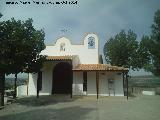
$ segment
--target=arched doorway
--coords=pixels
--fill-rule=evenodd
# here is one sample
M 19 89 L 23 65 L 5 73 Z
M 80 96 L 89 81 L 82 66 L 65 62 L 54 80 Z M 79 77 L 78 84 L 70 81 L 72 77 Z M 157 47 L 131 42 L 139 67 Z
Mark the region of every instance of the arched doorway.
M 72 65 L 69 63 L 65 62 L 61 62 L 59 63 L 54 67 L 53 71 L 53 75 L 52 88 L 52 94 L 72 94 L 72 74 L 73 76 L 72 71 Z

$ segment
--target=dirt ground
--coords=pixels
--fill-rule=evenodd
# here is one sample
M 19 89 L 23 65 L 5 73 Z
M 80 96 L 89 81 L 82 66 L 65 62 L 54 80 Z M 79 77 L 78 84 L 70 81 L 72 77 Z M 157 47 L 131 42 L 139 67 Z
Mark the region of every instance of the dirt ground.
M 82 97 L 74 96 L 72 100 L 69 96 L 40 96 L 40 98 L 38 99 L 34 97 L 30 97 L 20 98 L 13 103 L 0 110 L 0 120 L 159 120 L 160 118 L 160 96 L 139 96 L 131 98 L 127 101 L 125 97 L 101 97 L 97 101 L 96 96 L 88 97 Z

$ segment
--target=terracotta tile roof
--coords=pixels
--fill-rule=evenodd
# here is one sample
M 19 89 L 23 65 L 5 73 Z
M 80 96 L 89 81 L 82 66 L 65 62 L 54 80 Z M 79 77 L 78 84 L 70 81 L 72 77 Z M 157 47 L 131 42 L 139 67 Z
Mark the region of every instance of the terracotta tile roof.
M 112 66 L 108 64 L 80 64 L 78 65 L 74 68 L 72 69 L 75 71 L 82 71 L 80 70 L 87 71 L 128 71 L 128 69 L 123 67 Z
M 69 56 L 47 56 L 46 59 L 49 60 L 71 60 L 76 56 L 72 56 L 68 55 Z

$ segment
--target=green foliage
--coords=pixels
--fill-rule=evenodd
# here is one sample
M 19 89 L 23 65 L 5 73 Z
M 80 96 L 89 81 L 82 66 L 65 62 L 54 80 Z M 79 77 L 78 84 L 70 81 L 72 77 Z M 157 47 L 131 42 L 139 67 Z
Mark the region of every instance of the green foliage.
M 133 69 L 141 67 L 140 66 L 138 60 L 136 59 L 137 57 L 138 42 L 136 40 L 136 35 L 133 31 L 129 30 L 126 34 L 124 30 L 120 30 L 122 31 L 115 36 L 116 37 L 111 38 L 105 43 L 104 48 L 103 50 L 106 61 L 112 65 L 121 66 Z
M 44 61 L 46 60 L 46 56 L 39 55 L 38 58 L 39 56 L 39 58 L 31 62 L 30 63 L 28 66 L 28 67 L 25 72 L 30 73 L 36 73 L 40 71 L 40 70 L 43 66 Z
M 147 71 L 149 71 L 153 73 L 155 75 L 160 75 L 160 10 L 155 11 L 154 22 L 151 27 L 152 31 L 150 36 L 143 36 L 140 43 L 139 44 L 136 40 L 136 34 L 129 30 L 127 35 L 124 30 L 123 30 L 114 37 L 109 39 L 109 41 L 107 41 L 104 47 L 104 52 L 105 58 L 107 62 L 113 65 L 128 67 L 128 68 L 135 69 L 143 68 Z
M 33 62 L 35 65 L 36 63 L 40 65 L 39 70 L 42 65 L 39 63 L 37 63 L 43 59 L 44 59 L 42 55 L 40 55 L 40 52 L 44 49 L 45 49 L 44 41 L 44 37 L 45 35 L 43 30 L 37 30 L 33 27 L 32 22 L 33 24 L 33 20 L 31 19 L 25 20 L 27 21 L 16 20 L 13 18 L 10 20 L 0 22 L 0 52 L 1 50 L 0 57 L 0 70 L 4 71 L 4 72 L 9 74 L 12 73 L 27 72 L 27 71 L 31 72 L 35 72 L 39 71 L 37 69 L 33 69 L 33 71 L 27 69 L 30 69 L 35 66 L 32 66 Z
M 141 42 L 145 43 L 144 46 L 144 48 L 148 50 L 150 54 L 150 60 L 148 64 L 146 64 L 145 68 L 144 66 L 145 70 L 150 71 L 155 75 L 160 75 L 160 10 L 158 10 L 156 12 L 155 11 L 154 22 L 151 27 L 152 31 L 151 30 L 151 35 L 148 37 L 143 37 Z
M 138 67 L 143 68 L 145 68 L 149 70 L 150 69 L 150 65 L 149 64 L 151 61 L 150 57 L 151 59 L 151 54 L 148 48 L 144 47 L 151 44 L 147 44 L 150 42 L 150 38 L 147 36 L 143 36 L 141 41 L 140 42 L 137 54 L 139 56 L 137 58 L 140 66 Z
M 151 27 L 152 31 L 151 37 L 154 42 L 158 42 L 160 45 L 160 9 L 156 11 L 155 14 L 154 18 L 154 22 Z

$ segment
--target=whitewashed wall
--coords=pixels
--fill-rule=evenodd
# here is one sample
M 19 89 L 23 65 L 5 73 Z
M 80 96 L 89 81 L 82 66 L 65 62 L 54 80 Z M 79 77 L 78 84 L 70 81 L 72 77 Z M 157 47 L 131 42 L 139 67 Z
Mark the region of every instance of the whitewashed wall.
M 73 95 L 85 95 L 86 93 L 87 92 L 83 92 L 83 72 L 74 72 L 73 75 L 73 82 L 72 89 Z
M 121 73 L 120 75 L 116 72 L 101 72 L 99 76 L 99 91 L 100 95 L 105 96 L 109 96 L 108 83 L 108 79 L 113 79 L 114 81 L 115 92 L 115 96 L 124 96 L 123 87 L 123 77 Z M 114 96 L 114 92 L 112 91 L 110 91 L 110 96 Z
M 83 72 L 73 72 L 73 83 L 72 87 L 73 95 L 96 95 L 96 73 L 94 72 L 87 72 L 87 92 L 84 92 L 83 89 Z M 105 72 L 105 75 L 102 71 L 99 75 L 99 95 L 102 96 L 109 96 L 108 83 L 108 79 L 114 79 L 115 83 L 115 96 L 124 96 L 123 87 L 123 79 L 122 75 L 118 75 L 117 73 Z M 46 71 L 42 72 L 42 89 L 39 94 L 42 95 L 51 95 L 52 87 L 52 67 L 48 68 Z M 36 95 L 37 82 L 37 78 L 36 75 L 38 74 L 30 74 L 29 77 L 30 77 L 29 86 L 29 95 Z M 113 92 L 111 90 L 110 95 L 110 96 L 114 96 Z
M 116 75 L 115 78 L 115 89 L 116 87 L 115 92 L 116 96 L 124 96 L 123 85 L 123 76 L 122 75 L 120 76 L 121 75 Z
M 44 71 L 42 71 L 42 90 L 38 93 L 41 95 L 51 95 L 52 89 L 52 71 L 53 71 L 52 67 L 47 67 L 49 68 Z
M 39 95 L 51 95 L 52 93 L 52 85 L 53 75 L 52 73 L 54 68 L 56 64 L 60 63 L 62 61 L 55 61 L 57 62 L 53 61 L 47 61 L 49 62 L 45 62 L 43 66 L 44 66 L 42 70 L 42 90 L 39 91 Z M 29 95 L 36 95 L 37 93 L 37 74 L 29 74 Z
M 87 72 L 87 95 L 96 95 L 96 72 Z
M 72 64 L 74 68 L 77 64 L 97 64 L 99 63 L 98 44 L 98 39 L 97 35 L 93 34 L 88 34 L 84 39 L 83 44 L 79 45 L 74 45 L 70 43 L 70 40 L 64 37 L 61 38 L 57 40 L 55 44 L 50 46 L 46 46 L 46 49 L 42 51 L 42 53 L 40 54 L 51 56 L 59 56 L 70 55 L 79 56 L 73 58 L 73 62 Z M 73 95 L 85 95 L 83 94 L 92 95 L 96 95 L 96 73 L 94 72 L 87 72 L 87 93 L 85 92 L 83 92 L 83 72 L 74 72 L 73 75 L 73 86 L 72 84 Z M 106 74 L 101 74 L 100 72 L 99 81 L 99 91 L 100 95 L 107 96 L 109 95 L 108 86 L 108 79 L 112 78 L 110 77 L 114 78 L 115 82 L 115 92 L 116 96 L 123 96 L 123 85 L 122 74 L 121 76 L 117 76 L 117 73 L 109 72 L 104 73 Z M 44 63 L 44 67 L 42 69 L 42 90 L 38 93 L 41 95 L 50 95 L 52 91 L 52 74 L 54 66 L 61 61 L 49 61 Z M 29 74 L 29 87 L 28 89 L 29 95 L 36 95 L 37 90 L 37 74 Z M 95 49 L 88 49 L 88 38 L 92 36 L 93 37 L 95 37 Z M 65 43 L 65 51 L 60 51 L 60 45 L 61 43 Z
M 108 80 L 107 73 L 103 74 L 103 72 L 100 72 L 99 77 L 99 94 L 102 96 L 109 96 L 108 85 Z
M 98 64 L 99 59 L 98 58 L 98 39 L 97 35 L 93 34 L 88 34 L 84 39 L 83 44 L 79 45 L 74 45 L 70 43 L 70 40 L 64 37 L 61 38 L 57 40 L 57 43 L 56 41 L 55 45 L 48 46 L 47 45 L 45 50 L 43 50 L 41 54 L 51 56 L 56 56 L 73 55 L 78 55 L 79 59 L 79 62 L 82 64 Z M 92 36 L 95 37 L 95 49 L 88 49 L 88 38 Z M 65 43 L 65 51 L 60 51 L 60 47 L 61 43 Z
M 17 89 L 17 95 L 18 97 L 22 96 L 26 96 L 27 94 L 27 85 L 20 85 L 22 86 L 18 86 Z
M 114 79 L 115 89 L 115 96 L 124 96 L 123 89 L 123 79 L 122 75 L 119 75 L 115 72 L 116 73 L 112 72 L 100 72 L 99 77 L 99 95 L 102 96 L 109 96 L 108 83 L 108 79 Z M 94 72 L 87 72 L 87 95 L 94 95 L 98 94 L 96 92 L 96 73 Z M 111 92 L 110 96 L 114 96 L 113 92 L 111 90 L 110 94 Z
M 41 54 L 51 56 L 59 56 L 70 55 L 74 55 L 78 57 L 74 57 L 73 62 L 73 67 L 77 66 L 77 64 L 98 64 L 98 39 L 97 35 L 93 34 L 89 34 L 84 38 L 83 43 L 84 44 L 79 45 L 75 45 L 71 44 L 70 40 L 64 37 L 61 38 L 57 40 L 55 44 L 50 46 L 46 46 L 46 49 L 41 52 Z M 47 95 L 51 94 L 52 88 L 52 72 L 55 65 L 56 64 L 58 63 L 50 61 L 44 63 L 44 67 L 42 69 L 42 90 L 38 93 L 41 95 Z M 37 85 L 37 74 L 30 74 L 29 77 L 29 95 L 36 95 L 37 89 L 36 91 Z M 88 38 L 92 36 L 93 37 L 95 37 L 95 49 L 88 49 Z M 82 82 L 81 84 L 78 84 L 78 85 L 81 89 L 83 91 L 82 87 L 83 87 L 83 81 L 79 78 L 76 78 L 74 77 L 73 81 L 75 78 L 78 82 Z M 60 45 L 61 43 L 65 43 L 65 51 L 60 51 Z M 73 84 L 74 88 L 74 90 L 77 84 Z M 81 94 L 85 94 L 83 92 Z M 83 79 L 83 76 L 82 77 Z
M 28 95 L 36 95 L 37 91 L 36 92 L 37 86 L 37 74 L 29 74 L 29 82 L 28 86 L 29 84 L 28 89 Z
M 72 61 L 72 67 L 75 68 L 79 63 L 80 65 L 80 60 L 78 56 L 75 56 Z

